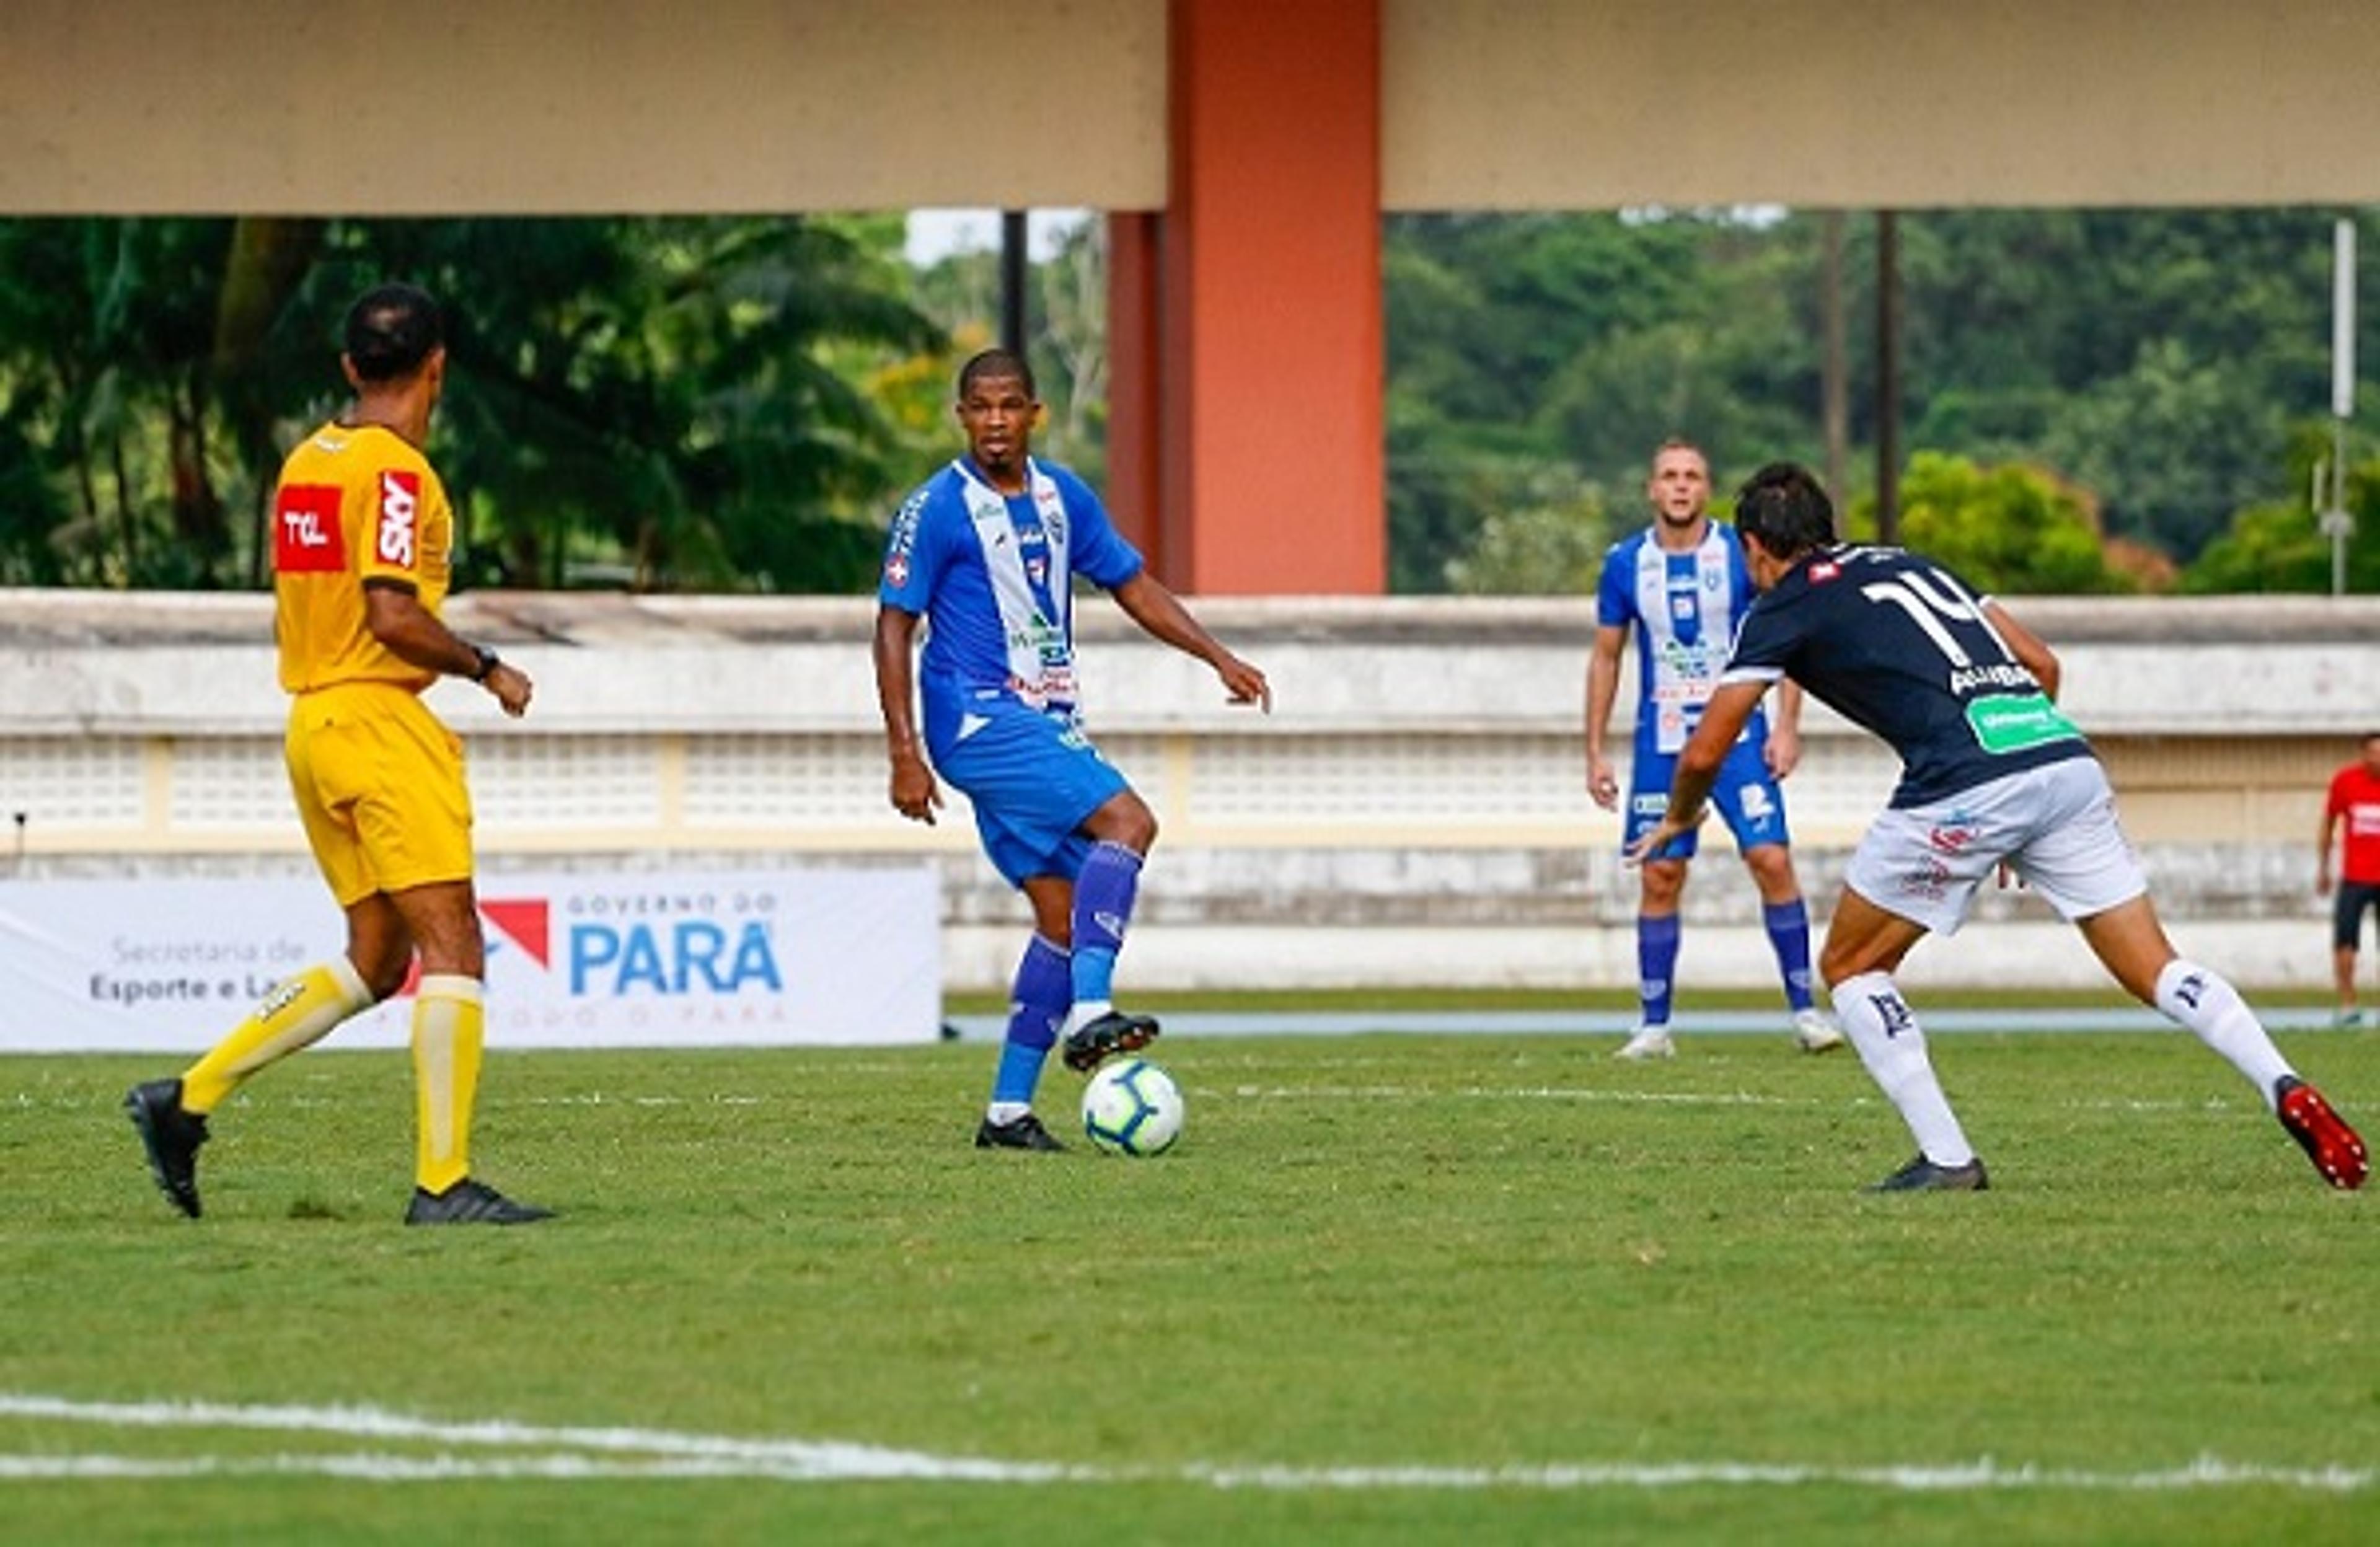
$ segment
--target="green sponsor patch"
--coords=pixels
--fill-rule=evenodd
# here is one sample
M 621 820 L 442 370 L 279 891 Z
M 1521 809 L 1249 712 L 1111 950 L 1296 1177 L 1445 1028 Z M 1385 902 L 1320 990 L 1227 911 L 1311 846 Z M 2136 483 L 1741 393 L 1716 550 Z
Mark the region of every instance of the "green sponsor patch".
M 1982 697 L 1968 703 L 1964 712 L 1981 747 L 1990 754 L 2006 754 L 2065 739 L 2080 738 L 2081 733 L 2046 696 L 2036 693 L 2019 696 L 2004 695 Z

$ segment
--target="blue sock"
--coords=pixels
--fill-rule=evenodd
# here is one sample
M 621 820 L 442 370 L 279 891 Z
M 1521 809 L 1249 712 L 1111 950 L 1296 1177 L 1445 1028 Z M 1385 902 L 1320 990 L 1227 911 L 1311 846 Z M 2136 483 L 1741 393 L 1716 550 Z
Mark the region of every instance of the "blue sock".
M 1679 915 L 1638 916 L 1637 932 L 1643 1025 L 1666 1026 L 1670 1018 L 1674 970 L 1679 953 L 1682 929 Z
M 1072 964 L 1072 997 L 1076 1004 L 1110 1001 L 1113 969 L 1133 911 L 1143 857 L 1121 845 L 1102 841 L 1094 847 L 1075 879 L 1072 912 L 1073 950 Z
M 1030 1105 L 1043 1066 L 1071 1001 L 1068 953 L 1037 933 L 1028 943 L 1014 977 L 1005 1037 L 992 1093 L 993 1102 Z
M 1764 906 L 1763 921 L 1777 959 L 1790 1007 L 1796 1014 L 1814 1006 L 1810 968 L 1808 915 L 1803 899 L 1797 898 L 1790 903 Z

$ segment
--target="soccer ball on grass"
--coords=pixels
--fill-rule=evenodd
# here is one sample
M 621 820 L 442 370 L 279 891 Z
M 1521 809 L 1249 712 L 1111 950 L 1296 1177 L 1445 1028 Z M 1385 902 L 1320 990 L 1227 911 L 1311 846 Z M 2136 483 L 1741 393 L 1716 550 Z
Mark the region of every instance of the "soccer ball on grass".
M 1083 1093 L 1082 1115 L 1085 1131 L 1096 1148 L 1106 1152 L 1133 1157 L 1148 1157 L 1162 1153 L 1178 1139 L 1184 1117 L 1184 1103 L 1177 1085 L 1162 1068 L 1144 1058 L 1123 1058 L 1106 1063 L 1090 1077 Z

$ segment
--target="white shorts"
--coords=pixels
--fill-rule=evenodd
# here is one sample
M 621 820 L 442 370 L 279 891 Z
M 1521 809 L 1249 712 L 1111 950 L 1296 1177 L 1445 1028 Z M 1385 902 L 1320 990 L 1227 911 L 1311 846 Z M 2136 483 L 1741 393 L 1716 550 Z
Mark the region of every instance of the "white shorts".
M 2095 757 L 2075 757 L 1979 785 L 1943 801 L 1914 808 L 1888 810 L 1876 819 L 1847 866 L 1844 884 L 1880 907 L 1947 937 L 1961 928 L 1979 883 L 2003 860 L 2069 921 L 2103 912 L 2146 892 L 2146 881 L 2119 825 L 2111 789 Z

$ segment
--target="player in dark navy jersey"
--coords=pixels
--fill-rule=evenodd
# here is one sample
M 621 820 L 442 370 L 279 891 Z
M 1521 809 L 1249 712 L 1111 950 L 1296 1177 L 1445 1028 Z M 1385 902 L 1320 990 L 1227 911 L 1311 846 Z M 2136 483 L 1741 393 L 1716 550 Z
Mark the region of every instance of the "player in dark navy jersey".
M 1099 584 L 1148 634 L 1210 665 L 1232 702 L 1271 706 L 1266 676 L 1215 640 L 1116 530 L 1097 494 L 1070 470 L 1030 457 L 1031 435 L 1040 409 L 1028 363 L 1004 349 L 979 352 L 961 370 L 956 408 L 968 448 L 905 500 L 890 529 L 872 653 L 890 761 L 889 799 L 905 818 L 929 823 L 941 798 L 935 774 L 967 794 L 987 858 L 1029 901 L 1037 927 L 1016 970 L 1005 1044 L 976 1144 L 982 1149 L 1060 1150 L 1030 1107 L 1049 1050 L 1062 1035 L 1064 1061 L 1078 1071 L 1145 1044 L 1159 1032 L 1155 1020 L 1114 1008 L 1110 983 L 1135 900 L 1140 870 L 1158 833 L 1155 814 L 1090 742 L 1078 717 L 1073 631 L 1074 577 Z M 929 637 L 912 666 L 921 618 Z
M 1843 1029 L 1915 1138 L 1920 1153 L 1874 1190 L 1982 1190 L 1988 1176 L 1940 1090 L 1917 1021 L 1892 978 L 1905 954 L 1928 932 L 1951 934 L 1961 925 L 1980 880 L 2004 864 L 2072 923 L 2123 988 L 2191 1029 L 2249 1079 L 2331 1186 L 2356 1188 L 2368 1174 L 2368 1153 L 2353 1128 L 2287 1063 L 2250 1007 L 2219 974 L 2180 956 L 2166 936 L 2117 818 L 2106 775 L 2085 739 L 2056 705 L 2059 664 L 2046 643 L 1940 566 L 1903 550 L 1837 544 L 1830 500 L 1806 469 L 1780 462 L 1760 470 L 1739 493 L 1735 523 L 1758 597 L 1742 627 L 1729 664 L 1678 764 L 1666 816 L 1629 851 L 1637 857 L 1696 825 L 1725 754 L 1768 688 L 1785 677 L 1894 747 L 1904 776 L 1851 861 L 1818 964 Z

